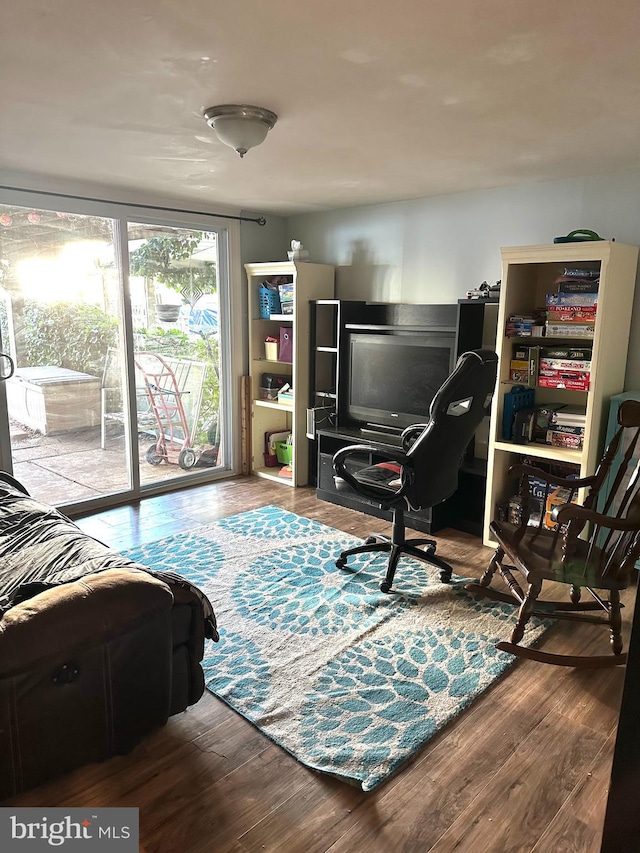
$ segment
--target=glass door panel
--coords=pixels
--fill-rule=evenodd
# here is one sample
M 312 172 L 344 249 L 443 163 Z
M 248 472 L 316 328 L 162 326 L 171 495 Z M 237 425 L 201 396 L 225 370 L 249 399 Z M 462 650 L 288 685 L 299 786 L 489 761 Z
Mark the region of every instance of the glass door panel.
M 221 415 L 218 281 L 219 277 L 219 248 L 216 233 L 130 222 L 128 229 L 131 307 L 133 324 L 136 398 L 141 486 L 186 477 L 190 472 L 223 467 L 224 453 L 220 433 Z
M 85 500 L 130 488 L 124 383 L 120 282 L 115 250 L 116 223 L 111 219 L 52 211 L 0 205 L 0 348 L 15 360 L 15 373 L 5 381 L 13 472 L 33 496 L 56 505 Z M 120 417 L 117 441 L 108 430 L 117 411 Z

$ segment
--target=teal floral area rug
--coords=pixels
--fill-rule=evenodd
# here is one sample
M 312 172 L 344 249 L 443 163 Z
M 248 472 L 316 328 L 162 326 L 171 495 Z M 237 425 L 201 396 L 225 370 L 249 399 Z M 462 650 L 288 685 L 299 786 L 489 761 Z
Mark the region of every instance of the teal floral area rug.
M 375 788 L 412 757 L 436 732 L 465 708 L 515 661 L 511 655 L 495 650 L 495 643 L 509 632 L 514 620 L 513 607 L 466 593 L 463 578 L 455 576 L 451 585 L 441 584 L 436 567 L 405 557 L 398 566 L 395 591 L 386 595 L 378 589 L 385 570 L 386 556 L 367 554 L 349 559 L 350 571 L 336 569 L 335 559 L 343 549 L 359 542 L 354 537 L 271 505 L 129 550 L 127 555 L 150 568 L 179 572 L 200 587 L 211 598 L 218 620 L 220 643 L 208 643 L 203 664 L 208 688 L 306 766 L 360 785 L 364 791 Z M 534 643 L 547 626 L 533 619 L 524 643 Z

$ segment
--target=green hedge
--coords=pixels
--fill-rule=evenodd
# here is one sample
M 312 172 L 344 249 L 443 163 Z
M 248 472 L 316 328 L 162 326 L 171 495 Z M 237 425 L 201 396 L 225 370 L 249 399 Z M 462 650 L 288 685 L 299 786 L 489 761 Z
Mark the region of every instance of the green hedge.
M 18 346 L 18 357 L 20 366 L 38 366 L 51 365 L 79 371 L 102 377 L 108 347 L 116 345 L 118 337 L 118 321 L 104 313 L 101 309 L 93 305 L 62 302 L 47 304 L 26 300 L 24 304 L 22 331 Z

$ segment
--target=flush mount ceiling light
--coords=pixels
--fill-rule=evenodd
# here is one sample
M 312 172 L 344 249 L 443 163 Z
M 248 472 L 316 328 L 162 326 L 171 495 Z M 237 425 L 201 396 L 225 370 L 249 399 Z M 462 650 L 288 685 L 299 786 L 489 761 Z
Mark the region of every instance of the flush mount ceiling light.
M 243 105 L 227 104 L 207 108 L 204 113 L 204 117 L 209 125 L 216 133 L 221 142 L 233 148 L 242 158 L 249 149 L 262 143 L 266 137 L 268 132 L 275 124 L 278 116 L 272 111 L 253 105 Z

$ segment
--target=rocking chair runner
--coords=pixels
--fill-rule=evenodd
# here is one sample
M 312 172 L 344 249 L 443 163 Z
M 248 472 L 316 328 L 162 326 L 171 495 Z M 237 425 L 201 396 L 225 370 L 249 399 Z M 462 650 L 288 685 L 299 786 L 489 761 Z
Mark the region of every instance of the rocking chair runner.
M 624 664 L 627 656 L 622 651 L 620 591 L 628 586 L 640 551 L 640 402 L 629 400 L 622 403 L 618 412 L 619 427 L 593 476 L 580 479 L 561 479 L 526 463 L 512 467 L 509 472 L 520 477 L 520 498 L 522 505 L 522 517 L 518 525 L 497 521 L 491 522 L 491 530 L 499 544 L 480 582 L 466 585 L 467 589 L 495 600 L 520 603 L 518 619 L 509 642 L 499 642 L 496 647 L 519 656 L 547 663 L 575 667 L 600 667 Z M 595 656 L 565 655 L 519 646 L 531 615 L 603 624 L 609 627 L 612 655 Z M 543 528 L 544 511 L 536 524 L 531 525 L 529 477 L 539 478 L 546 483 L 543 507 L 554 485 L 567 490 L 567 503 L 552 511 L 552 519 L 557 525 L 551 530 Z M 570 585 L 569 602 L 538 600 L 545 580 Z M 510 590 L 510 595 L 489 587 L 497 570 Z M 582 506 L 572 502 L 580 489 L 588 489 L 587 497 Z M 620 447 L 626 448 L 619 466 L 614 472 L 612 465 Z M 525 593 L 514 575 L 514 570 L 523 575 L 527 585 Z M 580 601 L 583 587 L 594 600 Z M 604 617 L 588 612 L 604 610 Z M 595 591 L 606 591 L 606 597 Z

